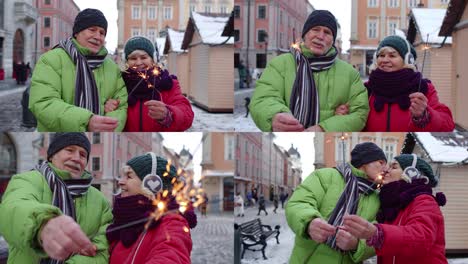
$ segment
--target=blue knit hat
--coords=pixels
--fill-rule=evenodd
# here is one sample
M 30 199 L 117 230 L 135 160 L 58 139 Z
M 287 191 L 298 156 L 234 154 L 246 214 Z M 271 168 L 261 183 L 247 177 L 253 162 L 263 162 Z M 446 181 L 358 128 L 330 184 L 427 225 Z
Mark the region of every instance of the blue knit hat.
M 129 39 L 126 43 L 124 48 L 125 58 L 126 59 L 128 59 L 128 57 L 133 51 L 137 50 L 141 50 L 145 51 L 154 61 L 154 55 L 155 49 L 153 44 L 148 38 L 141 36 L 137 36 Z

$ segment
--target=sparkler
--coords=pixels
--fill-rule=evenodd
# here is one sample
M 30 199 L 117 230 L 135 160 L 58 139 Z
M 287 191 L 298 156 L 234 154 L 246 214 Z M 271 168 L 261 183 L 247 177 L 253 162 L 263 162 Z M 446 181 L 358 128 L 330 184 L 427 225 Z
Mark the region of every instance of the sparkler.
M 421 74 L 421 76 L 424 70 L 426 56 L 427 50 L 431 49 L 430 48 L 428 44 L 429 34 L 427 34 L 426 42 L 423 48 L 424 51 L 423 56 L 423 61 L 422 65 Z M 420 92 L 422 80 L 422 75 L 421 78 L 419 82 L 418 88 L 418 92 Z
M 128 95 L 129 96 L 133 93 L 140 84 L 144 81 L 146 82 L 149 89 L 154 88 L 156 87 L 155 83 L 156 81 L 156 77 L 158 77 L 161 73 L 161 72 L 158 67 L 159 66 L 154 66 L 153 70 L 147 71 L 148 70 L 139 71 L 138 72 L 137 67 L 131 67 L 132 70 L 136 71 L 137 76 L 141 78 L 138 82 L 131 90 Z M 130 74 L 132 73 L 130 72 L 126 72 Z M 152 84 L 151 82 L 152 79 Z

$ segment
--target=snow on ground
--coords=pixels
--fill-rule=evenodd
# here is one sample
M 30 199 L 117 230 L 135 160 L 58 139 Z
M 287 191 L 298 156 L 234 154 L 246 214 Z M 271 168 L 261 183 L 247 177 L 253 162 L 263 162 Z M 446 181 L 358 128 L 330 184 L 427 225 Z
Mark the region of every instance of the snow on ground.
M 258 211 L 258 207 L 247 207 L 245 210 L 245 217 L 234 217 L 234 222 L 240 224 L 256 218 L 260 218 L 263 224 L 269 225 L 273 228 L 277 225 L 281 225 L 279 240 L 280 244 L 277 244 L 275 238 L 270 238 L 267 242 L 267 246 L 265 250 L 268 260 L 263 259 L 261 251 L 246 251 L 244 257 L 241 262 L 243 264 L 287 264 L 293 248 L 295 235 L 287 224 L 284 209 L 278 208 L 277 214 L 273 214 L 273 206 L 271 205 L 267 207 L 268 216 L 265 216 L 264 212 L 261 212 L 260 216 L 257 216 Z M 468 258 L 454 258 L 452 259 L 448 259 L 448 264 L 468 264 Z M 376 264 L 377 262 L 375 257 L 364 261 L 364 264 Z
M 228 131 L 234 131 L 235 123 L 233 120 L 235 116 L 231 113 L 210 113 L 192 104 L 192 109 L 194 113 L 194 119 L 191 128 L 186 132 L 207 132 Z

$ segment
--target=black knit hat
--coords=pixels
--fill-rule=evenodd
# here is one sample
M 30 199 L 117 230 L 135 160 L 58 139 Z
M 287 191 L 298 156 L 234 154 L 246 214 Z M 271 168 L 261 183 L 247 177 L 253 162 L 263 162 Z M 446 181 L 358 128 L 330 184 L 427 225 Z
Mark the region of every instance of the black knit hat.
M 129 39 L 125 45 L 124 50 L 125 55 L 125 59 L 128 59 L 128 57 L 133 51 L 138 50 L 142 50 L 146 52 L 153 59 L 154 59 L 153 55 L 155 51 L 154 45 L 152 43 L 149 39 L 141 36 L 137 36 Z
M 152 164 L 152 159 L 151 154 L 148 153 L 146 154 L 134 157 L 125 163 L 132 168 L 140 179 L 143 180 L 146 175 L 151 174 Z M 170 170 L 171 171 L 167 171 L 166 169 L 168 162 L 165 158 L 157 156 L 157 163 L 156 174 L 162 179 L 163 185 L 163 190 L 172 190 L 172 181 L 174 177 L 178 179 L 177 174 L 177 169 L 171 163 Z M 164 173 L 167 172 L 167 175 Z
M 93 26 L 98 26 L 104 28 L 104 29 L 107 34 L 107 29 L 108 25 L 107 21 L 104 15 L 100 10 L 88 8 L 83 10 L 79 12 L 75 19 L 73 27 L 73 36 L 83 30 Z
M 47 152 L 47 161 L 56 153 L 68 146 L 75 145 L 79 146 L 85 149 L 87 153 L 87 160 L 89 160 L 89 156 L 91 147 L 90 141 L 84 133 L 76 132 L 71 132 L 67 133 L 56 133 L 50 143 Z
M 415 60 L 416 60 L 417 56 L 417 54 L 413 46 L 402 37 L 395 35 L 391 35 L 393 36 L 388 36 L 383 39 L 379 44 L 378 48 L 377 49 L 377 55 L 382 47 L 391 47 L 395 49 L 404 60 L 406 55 L 408 51 L 408 46 L 409 44 L 411 54 L 412 54 Z
M 362 142 L 364 143 L 357 144 L 353 149 L 351 152 L 351 164 L 356 168 L 358 168 L 365 164 L 367 164 L 371 162 L 379 160 L 383 160 L 387 161 L 386 157 L 384 153 L 381 148 L 376 145 L 375 143 L 369 142 Z
M 418 157 L 417 156 L 417 161 L 415 166 L 422 175 L 426 176 L 429 180 L 429 184 L 433 187 L 437 186 L 438 181 L 437 177 L 434 174 L 431 166 L 424 160 Z M 402 154 L 400 155 L 395 157 L 394 159 L 399 163 L 401 168 L 403 170 L 412 165 L 413 161 L 413 155 L 411 154 Z
M 324 26 L 328 28 L 332 31 L 333 35 L 333 41 L 335 41 L 337 36 L 337 23 L 336 19 L 332 13 L 326 10 L 314 10 L 308 17 L 303 27 L 302 34 L 302 39 L 310 29 L 316 26 Z

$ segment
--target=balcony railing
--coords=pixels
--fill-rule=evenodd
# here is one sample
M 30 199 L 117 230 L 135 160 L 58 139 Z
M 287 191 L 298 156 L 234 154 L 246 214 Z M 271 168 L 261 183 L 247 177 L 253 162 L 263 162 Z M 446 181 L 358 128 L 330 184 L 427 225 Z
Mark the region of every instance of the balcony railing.
M 38 17 L 37 11 L 33 6 L 28 3 L 24 2 L 15 2 L 15 17 L 19 20 L 23 20 L 28 24 L 30 24 L 35 23 Z

